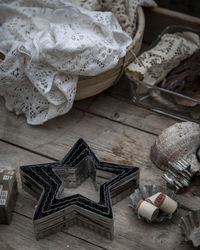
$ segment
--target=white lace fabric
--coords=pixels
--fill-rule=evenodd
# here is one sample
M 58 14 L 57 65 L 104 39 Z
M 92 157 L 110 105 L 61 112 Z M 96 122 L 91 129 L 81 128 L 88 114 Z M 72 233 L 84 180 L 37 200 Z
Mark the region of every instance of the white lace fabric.
M 119 58 L 124 57 L 126 53 L 126 49 L 130 44 L 132 40 L 121 28 L 113 14 L 110 12 L 104 12 L 90 11 L 74 5 L 66 0 L 17 0 L 15 1 L 1 1 L 0 8 L 0 52 L 4 54 L 5 58 L 0 64 L 0 94 L 5 98 L 7 108 L 19 114 L 26 114 L 28 124 L 41 124 L 50 119 L 68 112 L 72 105 L 75 97 L 78 77 L 82 75 L 87 76 L 97 75 L 114 67 L 118 62 Z
M 155 7 L 158 5 L 152 0 L 70 0 L 71 2 L 76 4 L 89 10 L 112 11 L 115 16 L 120 24 L 123 30 L 127 32 L 131 37 L 135 35 L 137 26 L 137 8 L 138 6 L 149 7 Z

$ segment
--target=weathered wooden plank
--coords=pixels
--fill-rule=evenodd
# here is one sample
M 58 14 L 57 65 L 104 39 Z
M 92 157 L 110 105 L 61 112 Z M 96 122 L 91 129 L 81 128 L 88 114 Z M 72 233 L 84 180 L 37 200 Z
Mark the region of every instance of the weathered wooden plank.
M 160 176 L 161 172 L 149 161 L 149 149 L 156 137 L 135 129 L 134 127 L 157 134 L 164 128 L 175 121 L 167 118 L 165 122 L 159 122 L 159 118 L 163 121 L 163 117 L 133 106 L 119 97 L 124 97 L 124 94 L 129 94 L 127 86 L 122 82 L 125 92 L 118 88 L 118 93 L 112 90 L 112 96 L 105 94 L 94 99 L 90 99 L 88 103 L 82 102 L 82 107 L 77 107 L 83 111 L 75 109 L 65 116 L 53 120 L 42 126 L 34 127 L 28 126 L 23 117 L 17 117 L 5 110 L 4 105 L 1 101 L 0 113 L 1 117 L 0 124 L 0 139 L 5 140 L 49 157 L 59 159 L 65 154 L 77 139 L 81 136 L 90 144 L 101 160 L 131 164 L 136 164 L 141 167 L 141 184 L 152 183 L 163 183 Z M 73 235 L 71 249 L 95 249 L 95 245 L 90 245 L 82 248 L 78 242 L 77 246 L 73 241 L 77 236 L 85 240 L 79 243 L 87 241 L 105 248 L 114 249 L 193 249 L 190 243 L 182 243 L 182 237 L 177 226 L 178 218 L 173 223 L 153 224 L 147 224 L 137 220 L 131 209 L 127 207 L 128 201 L 128 197 L 113 207 L 115 219 L 115 237 L 114 241 L 109 241 L 89 231 L 79 227 L 70 228 L 68 232 Z M 31 241 L 34 236 L 29 234 L 22 236 L 18 224 L 25 222 L 20 219 L 18 220 L 17 225 L 13 230 L 10 226 L 10 231 L 2 236 L 2 227 L 0 227 L 0 236 L 3 240 L 0 246 L 0 249 L 27 249 L 34 245 L 33 249 L 51 249 L 63 249 L 62 241 L 66 242 L 62 233 L 55 234 L 55 236 L 47 238 L 47 243 L 37 244 Z M 0 143 L 1 152 L 0 155 L 0 161 L 1 165 L 14 167 L 25 164 L 32 163 L 38 163 L 50 161 L 43 157 L 9 145 Z M 20 190 L 19 198 L 17 202 L 16 211 L 32 218 L 32 216 L 36 202 L 27 194 Z M 198 197 L 192 197 L 190 193 L 179 196 L 179 199 L 186 205 L 189 201 L 194 208 L 198 207 L 200 201 Z M 16 234 L 16 245 L 9 244 L 13 234 Z M 56 244 L 51 244 L 52 239 L 54 243 L 54 237 L 59 237 L 58 244 L 58 248 L 56 248 Z M 83 192 L 91 191 L 89 187 L 86 185 L 81 188 Z M 133 112 L 134 118 L 127 117 Z M 96 106 L 90 106 L 93 101 Z M 15 215 L 16 218 L 21 215 Z
M 67 232 L 81 239 L 89 241 L 92 244 L 98 245 L 104 248 L 113 249 L 159 249 L 162 247 L 165 249 L 192 249 L 189 244 L 182 244 L 182 237 L 176 221 L 176 224 L 169 222 L 161 224 L 148 224 L 144 222 L 138 221 L 136 217 L 128 206 L 129 199 L 127 198 L 113 206 L 115 225 L 115 237 L 113 241 L 110 241 L 86 229 L 76 226 L 68 229 Z M 18 168 L 18 165 L 31 164 L 50 161 L 45 158 L 5 143 L 0 142 L 0 167 Z M 33 216 L 34 208 L 37 202 L 29 195 L 20 189 L 20 191 L 15 210 L 16 212 L 24 215 L 30 218 Z M 141 176 L 140 180 L 141 184 L 159 183 L 164 184 L 160 176 L 162 172 L 153 166 L 150 160 L 146 166 L 141 167 Z M 187 194 L 186 198 L 182 197 L 183 203 L 189 200 L 193 202 L 193 206 L 198 206 L 200 199 L 191 199 L 190 195 Z M 86 193 L 89 190 L 90 186 L 84 185 L 81 191 Z M 30 238 L 25 234 L 23 240 L 18 238 L 18 241 L 25 241 Z M 48 237 L 48 241 L 51 241 L 52 237 Z M 19 225 L 13 227 L 18 229 Z M 31 237 L 34 238 L 31 231 Z M 57 234 L 60 238 L 60 233 Z M 28 243 L 24 242 L 25 246 Z M 76 247 L 71 249 L 77 249 Z M 38 249 L 36 245 L 36 249 Z
M 120 243 L 117 241 L 123 237 L 126 239 L 126 244 L 124 249 L 168 249 L 185 250 L 194 249 L 190 243 L 185 243 L 181 234 L 181 232 L 178 226 L 181 216 L 185 215 L 187 212 L 180 209 L 175 217 L 173 221 L 167 221 L 159 224 L 159 223 L 148 224 L 148 223 L 138 220 L 132 210 L 127 206 L 129 202 L 129 198 L 127 197 L 120 202 L 113 206 L 114 217 L 115 225 L 115 238 L 113 242 L 109 242 L 105 239 L 103 239 L 99 236 L 96 236 L 87 230 L 85 230 L 84 238 L 91 238 L 93 243 L 101 242 L 101 246 L 109 246 L 109 249 L 116 249 L 116 246 Z M 159 170 L 149 162 L 149 164 L 145 167 L 141 167 L 140 185 L 149 184 L 154 184 L 165 185 L 164 181 L 161 178 L 162 171 Z M 189 192 L 182 194 L 178 195 L 178 198 L 181 203 L 194 209 L 198 209 L 200 202 L 200 197 L 195 197 Z M 77 227 L 69 228 L 68 232 L 78 235 L 80 238 L 81 234 L 81 230 Z M 131 247 L 131 238 L 134 242 Z
M 120 80 L 115 86 L 100 94 L 94 97 L 83 100 L 75 103 L 75 107 L 83 111 L 87 112 L 104 117 L 117 122 L 139 129 L 143 130 L 147 132 L 152 133 L 157 135 L 161 133 L 163 129 L 168 127 L 178 121 L 169 117 L 155 113 L 137 106 L 131 101 L 131 93 L 129 85 L 128 80 L 124 75 Z
M 9 225 L 0 225 L 0 250 L 25 250 L 29 249 L 33 250 L 37 249 L 47 250 L 77 249 L 88 250 L 97 250 L 106 249 L 94 245 L 70 235 L 62 232 L 57 233 L 47 237 L 44 239 L 37 241 L 35 238 L 33 231 L 31 219 L 25 217 L 21 215 L 14 213 L 13 216 L 12 224 L 8 226 Z
M 161 134 L 162 130 L 173 124 L 177 121 L 168 117 L 154 113 L 136 106 L 130 100 L 114 96 L 109 95 L 105 93 L 103 93 L 95 97 L 87 99 L 83 101 L 77 102 L 74 106 L 81 110 L 89 112 L 93 114 L 102 116 L 114 121 L 119 122 L 126 125 L 151 133 L 156 134 Z
M 134 164 L 140 166 L 142 166 L 146 164 L 148 160 L 150 147 L 153 143 L 155 139 L 155 135 L 148 135 L 144 132 L 135 129 L 91 114 L 74 109 L 64 116 L 55 119 L 48 122 L 42 126 L 35 126 L 35 127 L 27 125 L 24 116 L 16 116 L 12 113 L 7 111 L 3 105 L 0 106 L 0 114 L 1 118 L 0 123 L 0 139 L 6 140 L 10 142 L 27 148 L 36 152 L 41 153 L 54 158 L 61 159 L 67 152 L 79 137 L 83 137 L 97 154 L 97 155 L 101 160 L 106 161 L 128 164 Z
M 185 250 L 194 249 L 190 243 L 185 243 L 181 234 L 181 232 L 177 224 L 179 220 L 176 220 L 176 225 L 172 222 L 164 222 L 159 224 L 153 223 L 154 224 L 149 224 L 143 221 L 138 220 L 131 210 L 132 209 L 124 209 L 127 204 L 128 200 L 125 199 L 118 204 L 114 206 L 115 230 L 115 240 L 111 242 L 101 238 L 86 230 L 84 232 L 84 237 L 88 238 L 91 237 L 94 243 L 97 242 L 101 242 L 101 246 L 107 245 L 110 249 L 116 249 L 116 246 L 120 246 L 118 240 L 125 237 L 124 244 L 125 242 L 123 249 L 168 249 Z M 76 227 L 67 230 L 72 234 L 76 231 L 76 235 L 81 235 L 80 228 Z M 129 240 L 132 239 L 134 243 Z M 79 234 L 77 233 L 79 229 Z
M 115 237 L 113 241 L 108 240 L 103 238 L 99 235 L 81 227 L 75 226 L 65 231 L 69 232 L 72 235 L 78 236 L 78 237 L 92 242 L 97 245 L 99 244 L 103 247 L 110 249 L 130 249 L 159 249 L 162 247 L 165 249 L 193 249 L 190 245 L 182 242 L 183 238 L 182 238 L 180 230 L 178 226 L 180 215 L 185 213 L 179 212 L 179 216 L 176 216 L 174 223 L 170 222 L 167 222 L 159 224 L 150 224 L 137 220 L 131 209 L 127 206 L 129 199 L 127 198 L 113 206 L 115 225 Z M 18 200 L 16 211 L 20 211 L 27 216 L 32 217 L 33 209 L 36 202 L 23 195 L 21 195 Z M 193 198 L 188 194 L 184 197 L 182 197 L 182 200 L 186 205 L 189 199 L 192 208 L 198 207 L 200 199 Z

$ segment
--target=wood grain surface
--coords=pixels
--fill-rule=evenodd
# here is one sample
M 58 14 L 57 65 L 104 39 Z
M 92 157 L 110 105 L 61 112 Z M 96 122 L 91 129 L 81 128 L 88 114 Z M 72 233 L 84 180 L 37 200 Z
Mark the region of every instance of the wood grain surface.
M 117 163 L 134 165 L 140 167 L 140 185 L 153 183 L 165 185 L 161 177 L 162 171 L 155 167 L 149 157 L 150 148 L 161 131 L 177 121 L 137 107 L 131 103 L 129 86 L 126 79 L 122 78 L 120 83 L 100 95 L 75 103 L 74 108 L 67 114 L 52 120 L 41 126 L 28 126 L 24 117 L 16 115 L 6 110 L 4 100 L 0 98 L 0 169 L 7 168 L 16 169 L 17 173 L 19 192 L 16 206 L 14 210 L 12 223 L 8 226 L 0 225 L 0 250 L 50 249 L 54 250 L 67 249 L 90 250 L 111 249 L 115 250 L 166 249 L 182 250 L 193 249 L 192 244 L 184 241 L 178 225 L 181 215 L 185 215 L 185 211 L 179 210 L 173 220 L 158 224 L 151 224 L 138 220 L 132 210 L 128 207 L 129 196 L 113 206 L 115 235 L 113 242 L 97 234 L 79 226 L 72 227 L 65 231 L 60 232 L 38 241 L 34 238 L 32 219 L 37 201 L 21 189 L 21 185 L 19 173 L 19 165 L 32 164 L 48 162 L 60 159 L 66 154 L 78 138 L 82 137 L 92 148 L 100 160 Z M 197 191 L 194 195 L 193 187 L 177 196 L 180 202 L 193 208 L 200 208 L 200 198 Z M 92 199 L 98 200 L 98 193 L 94 191 L 89 179 L 78 189 L 64 190 L 65 194 L 78 192 L 88 196 Z M 151 19 L 146 27 L 155 27 L 156 21 L 159 15 L 169 16 L 169 11 L 153 10 L 156 15 L 146 17 Z M 147 31 L 148 39 L 152 39 L 151 32 Z M 198 26 L 198 22 L 195 18 L 191 21 Z M 172 13 L 172 20 L 176 16 Z M 157 32 L 162 26 L 158 26 Z M 178 19 L 183 20 L 182 16 Z

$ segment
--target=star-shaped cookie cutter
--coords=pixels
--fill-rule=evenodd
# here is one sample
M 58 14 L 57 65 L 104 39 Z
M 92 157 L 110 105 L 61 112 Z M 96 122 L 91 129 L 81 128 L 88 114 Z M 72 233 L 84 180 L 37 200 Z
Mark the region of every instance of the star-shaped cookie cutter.
M 77 224 L 88 228 L 99 233 L 107 238 L 112 239 L 114 234 L 114 225 L 113 220 L 112 205 L 131 193 L 138 187 L 139 181 L 139 168 L 132 166 L 128 166 L 109 163 L 99 161 L 95 155 L 83 139 L 79 139 L 65 157 L 60 162 L 23 166 L 20 167 L 20 171 L 23 188 L 31 194 L 39 199 L 33 218 L 34 230 L 36 238 L 39 239 L 70 226 Z M 63 198 L 60 196 L 64 188 L 76 187 L 89 177 L 90 176 L 99 192 L 99 202 L 95 202 L 80 194 L 71 195 Z

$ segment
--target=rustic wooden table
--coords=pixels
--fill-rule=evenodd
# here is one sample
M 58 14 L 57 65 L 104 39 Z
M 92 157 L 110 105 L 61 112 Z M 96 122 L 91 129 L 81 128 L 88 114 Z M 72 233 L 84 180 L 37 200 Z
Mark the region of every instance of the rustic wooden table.
M 5 109 L 4 101 L 0 98 L 0 169 L 5 168 L 16 169 L 18 178 L 19 194 L 11 225 L 0 225 L 0 250 L 51 249 L 55 250 L 66 249 L 82 249 L 89 250 L 112 249 L 118 250 L 135 249 L 174 249 L 179 250 L 193 249 L 192 243 L 185 243 L 178 225 L 180 217 L 185 212 L 181 210 L 173 220 L 159 224 L 149 224 L 139 221 L 128 206 L 129 201 L 128 197 L 113 206 L 115 229 L 115 236 L 113 241 L 108 240 L 84 228 L 77 226 L 72 227 L 65 231 L 54 234 L 44 239 L 37 241 L 34 236 L 32 218 L 37 201 L 21 189 L 19 170 L 19 165 L 49 162 L 62 158 L 80 136 L 84 138 L 101 160 L 110 162 L 135 165 L 141 168 L 140 184 L 165 184 L 161 177 L 162 171 L 156 168 L 149 158 L 150 147 L 162 130 L 178 121 L 148 111 L 133 105 L 129 99 L 129 86 L 123 77 L 119 84 L 99 95 L 83 101 L 76 102 L 73 109 L 67 114 L 50 121 L 42 126 L 31 126 L 27 125 L 24 117 L 15 115 Z M 193 195 L 191 189 L 177 197 L 184 204 L 194 208 L 200 208 L 200 197 Z M 74 189 L 69 192 L 79 192 L 93 199 L 97 199 L 98 195 L 89 179 L 82 184 L 78 190 Z
M 131 164 L 141 168 L 140 184 L 165 184 L 161 177 L 162 172 L 154 166 L 149 157 L 150 148 L 159 133 L 165 128 L 176 122 L 175 120 L 144 110 L 133 105 L 126 97 L 130 89 L 123 78 L 118 85 L 111 89 L 95 97 L 82 101 L 76 103 L 74 108 L 66 115 L 51 121 L 42 126 L 35 127 L 27 125 L 24 117 L 20 116 L 18 117 L 6 110 L 2 98 L 0 104 L 0 168 L 12 168 L 17 170 L 18 177 L 19 195 L 13 215 L 12 224 L 8 226 L 4 225 L 0 225 L 0 249 L 55 249 L 117 249 L 121 250 L 130 249 L 192 249 L 192 245 L 184 242 L 180 231 L 177 225 L 179 221 L 179 216 L 176 216 L 174 221 L 157 224 L 149 224 L 139 221 L 128 206 L 129 199 L 128 197 L 113 206 L 115 226 L 115 237 L 112 242 L 84 228 L 76 226 L 70 228 L 65 232 L 60 232 L 38 241 L 34 237 L 32 221 L 35 206 L 37 202 L 29 195 L 21 189 L 19 170 L 19 165 L 48 162 L 57 159 L 61 159 L 79 137 L 84 138 L 92 148 L 101 160 L 106 161 L 125 164 Z M 195 208 L 200 207 L 200 197 L 193 196 L 191 191 L 178 196 L 183 203 Z M 98 197 L 96 192 L 91 182 L 87 181 L 82 184 L 78 190 L 80 192 L 94 199 Z M 75 188 L 73 192 L 77 191 Z

